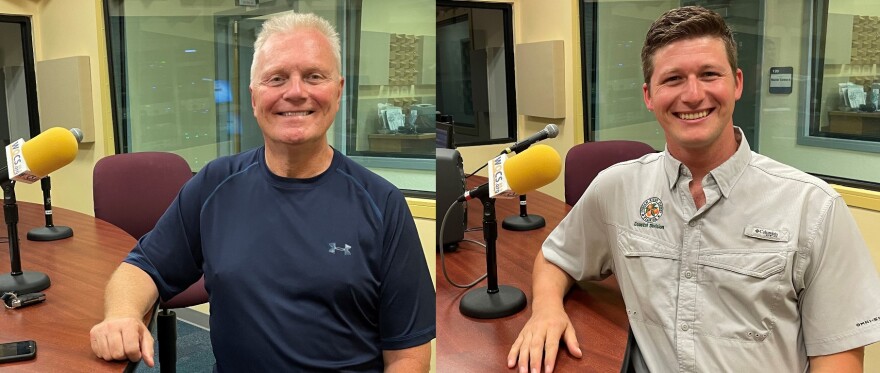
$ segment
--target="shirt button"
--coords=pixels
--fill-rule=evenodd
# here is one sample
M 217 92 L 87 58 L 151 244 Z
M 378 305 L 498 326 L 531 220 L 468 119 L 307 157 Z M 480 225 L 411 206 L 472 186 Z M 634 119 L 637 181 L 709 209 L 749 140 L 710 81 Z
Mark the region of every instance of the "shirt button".
M 697 226 L 697 222 L 696 221 L 692 221 L 687 224 L 691 227 L 695 227 Z
M 688 324 L 684 323 L 682 323 L 680 327 L 682 331 L 687 331 L 689 328 Z
M 690 271 L 686 271 L 684 274 L 686 278 L 690 279 L 693 275 L 694 274 Z

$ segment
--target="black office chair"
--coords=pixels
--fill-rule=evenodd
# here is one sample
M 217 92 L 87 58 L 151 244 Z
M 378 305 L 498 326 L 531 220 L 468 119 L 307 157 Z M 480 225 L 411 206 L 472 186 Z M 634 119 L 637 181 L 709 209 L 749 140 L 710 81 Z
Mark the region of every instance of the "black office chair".
M 192 171 L 186 160 L 176 154 L 163 152 L 138 152 L 113 155 L 100 159 L 95 165 L 93 173 L 93 195 L 95 216 L 111 223 L 122 229 L 135 238 L 139 238 L 151 230 L 185 183 L 192 177 Z M 159 359 L 161 372 L 176 372 L 177 349 L 176 314 L 169 309 L 193 306 L 207 302 L 208 298 L 203 277 L 180 294 L 169 300 L 160 300 L 159 305 L 160 311 L 157 317 L 157 337 L 159 344 Z

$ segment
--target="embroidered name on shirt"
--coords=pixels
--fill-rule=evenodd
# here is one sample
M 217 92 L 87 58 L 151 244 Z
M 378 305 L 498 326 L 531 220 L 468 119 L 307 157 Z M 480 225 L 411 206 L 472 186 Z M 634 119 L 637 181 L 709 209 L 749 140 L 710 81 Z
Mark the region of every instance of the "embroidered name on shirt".
M 745 227 L 744 231 L 744 235 L 755 238 L 765 240 L 784 242 L 789 241 L 790 237 L 789 232 L 784 229 L 772 229 L 750 225 Z

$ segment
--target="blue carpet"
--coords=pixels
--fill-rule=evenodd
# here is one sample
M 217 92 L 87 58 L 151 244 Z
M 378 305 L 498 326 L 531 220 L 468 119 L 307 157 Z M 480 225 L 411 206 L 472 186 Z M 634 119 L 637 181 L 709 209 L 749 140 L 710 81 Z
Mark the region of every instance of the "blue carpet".
M 196 372 L 212 372 L 215 362 L 210 339 L 209 331 L 178 319 L 176 324 L 178 336 L 177 343 L 177 371 L 185 373 Z M 159 367 L 161 363 L 158 360 L 158 343 L 154 344 L 156 365 L 152 369 L 142 362 L 138 366 L 135 372 L 159 372 Z

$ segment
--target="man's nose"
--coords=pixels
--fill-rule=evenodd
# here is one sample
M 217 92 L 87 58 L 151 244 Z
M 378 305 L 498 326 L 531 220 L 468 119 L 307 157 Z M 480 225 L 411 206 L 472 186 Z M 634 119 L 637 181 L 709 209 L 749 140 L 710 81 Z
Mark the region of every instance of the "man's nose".
M 305 93 L 305 89 L 304 84 L 302 80 L 298 78 L 291 78 L 288 82 L 287 86 L 282 97 L 282 98 L 287 99 L 293 99 L 302 98 Z
M 689 77 L 685 83 L 681 97 L 683 102 L 698 102 L 704 99 L 705 93 L 704 88 L 701 82 L 695 77 Z

